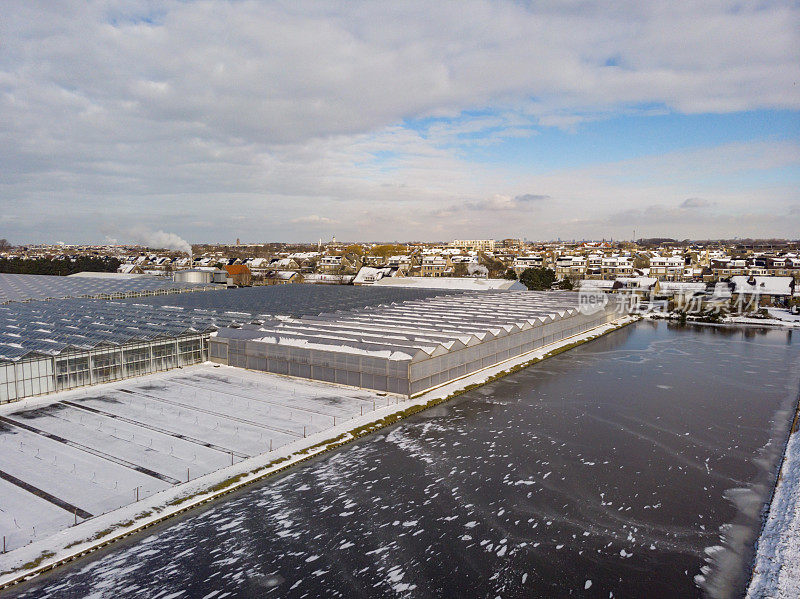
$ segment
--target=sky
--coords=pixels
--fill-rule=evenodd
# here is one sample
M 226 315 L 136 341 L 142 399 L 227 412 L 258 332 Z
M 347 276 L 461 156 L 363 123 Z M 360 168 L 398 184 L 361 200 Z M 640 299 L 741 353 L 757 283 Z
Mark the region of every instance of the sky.
M 800 5 L 796 2 L 503 1 L 345 2 L 3 0 L 0 22 L 0 236 L 14 243 L 148 242 L 154 235 L 197 242 L 295 242 L 325 240 L 424 241 L 479 238 L 574 239 L 800 237 Z

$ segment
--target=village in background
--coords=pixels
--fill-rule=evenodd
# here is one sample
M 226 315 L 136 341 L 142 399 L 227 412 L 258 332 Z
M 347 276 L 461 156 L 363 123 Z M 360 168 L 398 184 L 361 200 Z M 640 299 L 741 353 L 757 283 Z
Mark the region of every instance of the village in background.
M 300 283 L 465 289 L 553 289 L 627 294 L 637 299 L 642 311 L 666 313 L 672 317 L 717 321 L 728 315 L 795 321 L 800 303 L 800 242 L 783 240 L 745 240 L 681 241 L 660 238 L 631 241 L 572 241 L 534 242 L 518 239 L 455 240 L 442 243 L 369 243 L 321 241 L 315 244 L 266 243 L 188 244 L 175 235 L 162 235 L 169 247 L 161 248 L 111 243 L 94 245 L 14 245 L 0 239 L 0 272 L 118 278 L 160 277 L 182 282 L 235 287 Z

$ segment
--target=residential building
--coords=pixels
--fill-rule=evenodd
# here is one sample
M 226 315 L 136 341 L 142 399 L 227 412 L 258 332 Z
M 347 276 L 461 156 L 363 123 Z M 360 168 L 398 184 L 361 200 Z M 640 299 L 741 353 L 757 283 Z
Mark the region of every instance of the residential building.
M 451 246 L 462 250 L 471 251 L 479 251 L 483 252 L 490 251 L 494 251 L 495 247 L 495 240 L 491 239 L 487 240 L 455 240 L 450 244 Z
M 543 268 L 544 260 L 542 256 L 532 255 L 526 256 L 519 256 L 514 259 L 513 264 L 513 268 L 517 275 L 521 274 L 521 272 L 529 268 Z
M 453 272 L 453 264 L 451 258 L 448 256 L 422 256 L 421 273 L 423 277 L 431 277 L 450 276 Z
M 679 281 L 683 279 L 685 264 L 684 257 L 675 255 L 669 256 L 653 255 L 650 260 L 650 275 L 664 281 Z

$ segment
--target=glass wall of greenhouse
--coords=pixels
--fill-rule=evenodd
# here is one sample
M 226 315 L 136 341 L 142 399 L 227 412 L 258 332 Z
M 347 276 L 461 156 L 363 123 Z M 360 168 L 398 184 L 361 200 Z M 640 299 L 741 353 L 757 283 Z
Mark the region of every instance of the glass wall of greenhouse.
M 198 334 L 175 338 L 95 348 L 87 351 L 72 351 L 49 357 L 28 358 L 14 362 L 0 362 L 0 404 L 37 395 L 134 377 L 203 362 L 208 359 L 208 334 Z
M 610 322 L 624 314 L 616 300 L 611 298 L 606 306 L 593 313 L 584 313 L 577 308 L 578 294 L 511 292 L 492 294 L 482 293 L 443 297 L 297 319 L 284 319 L 233 329 L 222 329 L 209 340 L 209 356 L 212 361 L 238 367 L 409 396 L 413 396 L 446 383 Z
M 93 299 L 70 299 L 45 302 L 37 301 L 0 305 L 0 402 L 133 377 L 200 362 L 207 359 L 209 334 L 220 326 L 235 325 L 241 321 L 250 322 L 253 316 L 176 307 L 165 307 L 113 302 Z

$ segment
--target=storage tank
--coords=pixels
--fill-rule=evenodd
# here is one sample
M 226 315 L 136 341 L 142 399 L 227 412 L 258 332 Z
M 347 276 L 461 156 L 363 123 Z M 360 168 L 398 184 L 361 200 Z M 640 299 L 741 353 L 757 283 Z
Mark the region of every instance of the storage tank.
M 177 282 L 190 283 L 209 284 L 213 282 L 213 271 L 207 271 L 196 269 L 189 269 L 187 270 L 176 271 L 174 274 L 174 281 Z

